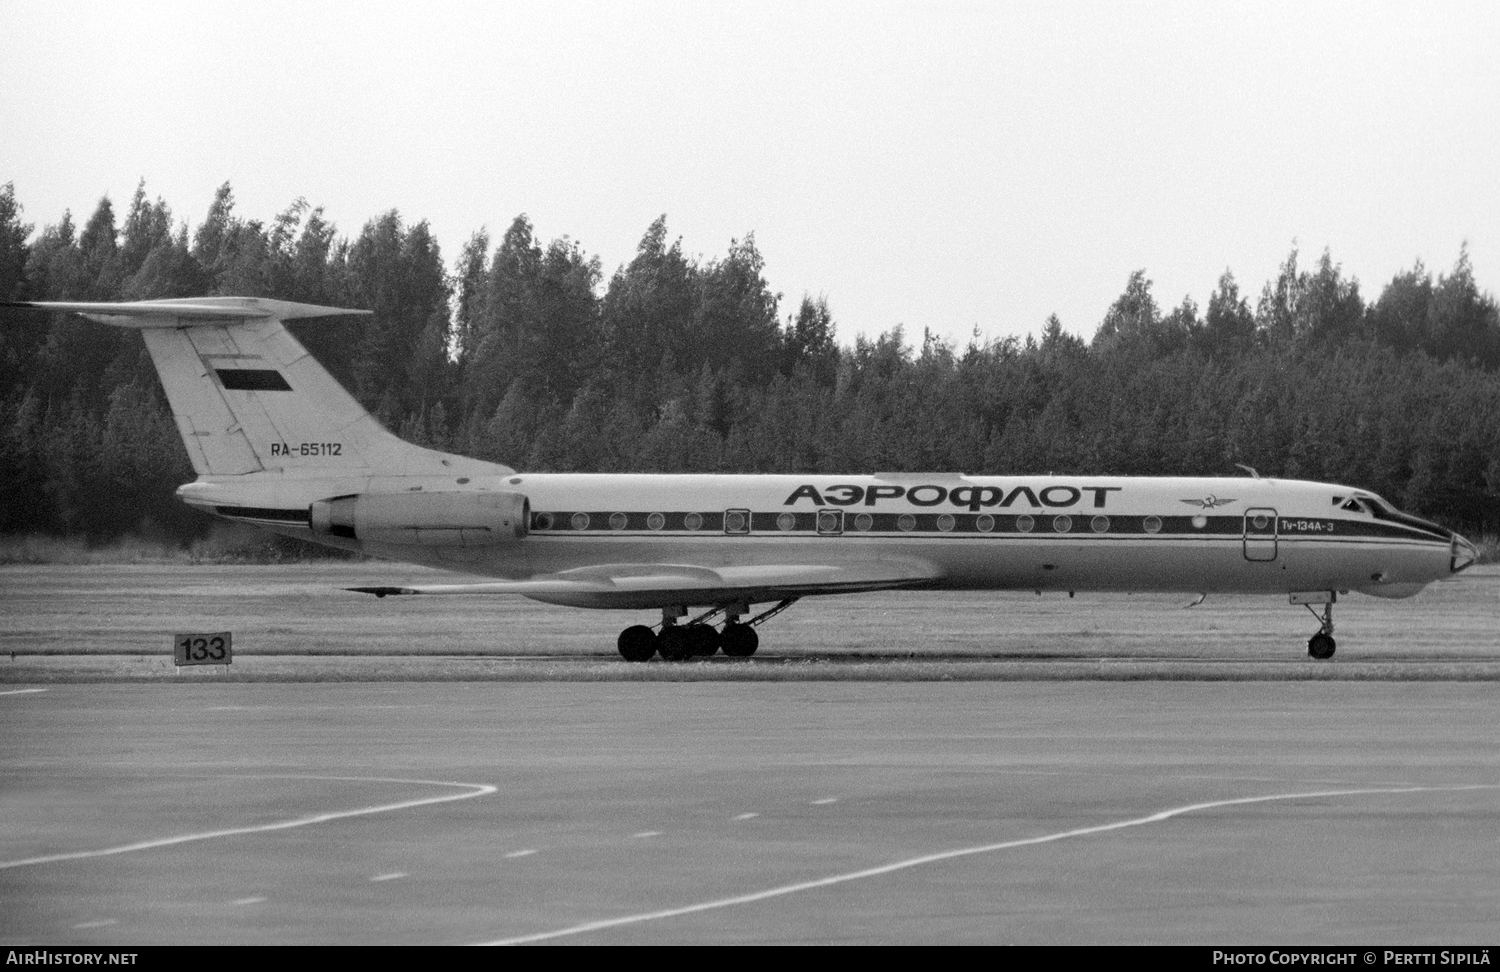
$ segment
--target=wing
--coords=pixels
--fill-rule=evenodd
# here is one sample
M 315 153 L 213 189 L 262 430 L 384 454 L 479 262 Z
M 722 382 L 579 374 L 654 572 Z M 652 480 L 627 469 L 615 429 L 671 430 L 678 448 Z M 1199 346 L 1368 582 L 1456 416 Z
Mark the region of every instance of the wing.
M 737 601 L 758 602 L 820 594 L 851 593 L 928 586 L 942 580 L 942 573 L 927 562 L 902 560 L 840 565 L 755 565 L 713 568 L 673 564 L 619 564 L 594 566 L 521 580 L 447 584 L 349 588 L 378 596 L 432 594 L 520 594 L 539 601 L 581 607 L 628 609 L 672 606 L 712 606 Z

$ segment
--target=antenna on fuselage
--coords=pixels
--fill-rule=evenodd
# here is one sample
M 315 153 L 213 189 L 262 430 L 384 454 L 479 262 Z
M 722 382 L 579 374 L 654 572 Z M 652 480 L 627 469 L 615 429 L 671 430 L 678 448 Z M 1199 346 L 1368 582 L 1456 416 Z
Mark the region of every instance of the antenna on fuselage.
M 1257 471 L 1251 466 L 1236 463 L 1235 466 L 1247 472 L 1255 479 L 1260 479 L 1261 477 Z

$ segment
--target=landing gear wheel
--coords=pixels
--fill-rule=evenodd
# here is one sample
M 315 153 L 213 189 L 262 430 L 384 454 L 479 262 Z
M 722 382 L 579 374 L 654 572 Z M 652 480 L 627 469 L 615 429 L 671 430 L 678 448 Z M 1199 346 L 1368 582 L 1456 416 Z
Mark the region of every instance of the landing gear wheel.
M 741 623 L 726 624 L 720 636 L 720 643 L 725 654 L 732 657 L 748 657 L 754 654 L 758 646 L 758 635 L 752 626 Z
M 686 628 L 693 655 L 706 657 L 715 655 L 720 649 L 720 636 L 718 631 L 709 624 L 693 624 Z
M 692 637 L 686 628 L 677 626 L 668 626 L 663 628 L 657 638 L 657 651 L 663 659 L 669 661 L 683 661 L 691 657 L 693 650 L 693 644 Z
M 1318 660 L 1327 660 L 1335 654 L 1336 642 L 1332 636 L 1321 632 L 1309 638 L 1308 647 L 1309 656 Z
M 1333 606 L 1337 598 L 1337 592 L 1329 591 L 1325 593 L 1315 592 L 1301 595 L 1293 594 L 1293 603 L 1303 603 L 1307 608 L 1320 622 L 1320 629 L 1308 640 L 1308 652 L 1313 659 L 1326 660 L 1335 654 Z M 1312 604 L 1321 604 L 1323 608 L 1321 616 Z
M 642 625 L 634 625 L 623 630 L 619 636 L 617 646 L 620 654 L 625 660 L 633 662 L 646 662 L 657 653 L 658 641 L 656 633 L 649 627 Z

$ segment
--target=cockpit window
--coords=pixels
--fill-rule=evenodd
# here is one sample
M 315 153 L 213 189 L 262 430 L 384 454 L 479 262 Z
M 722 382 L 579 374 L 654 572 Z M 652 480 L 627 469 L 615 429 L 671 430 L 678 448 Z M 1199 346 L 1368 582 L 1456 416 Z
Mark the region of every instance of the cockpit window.
M 1353 512 L 1366 512 L 1365 508 L 1357 498 L 1350 498 L 1341 505 L 1340 509 L 1344 511 Z
M 1398 523 L 1447 537 L 1452 537 L 1452 531 L 1426 520 L 1399 511 L 1386 501 L 1376 496 L 1365 495 L 1357 498 L 1362 505 L 1376 520 Z

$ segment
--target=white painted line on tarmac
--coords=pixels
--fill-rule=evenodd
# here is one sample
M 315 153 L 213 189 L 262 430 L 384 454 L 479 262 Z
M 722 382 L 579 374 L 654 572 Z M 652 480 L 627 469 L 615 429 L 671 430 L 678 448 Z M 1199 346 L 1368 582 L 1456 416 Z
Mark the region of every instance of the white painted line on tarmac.
M 371 883 L 382 882 L 400 879 L 408 876 L 407 872 L 394 872 L 373 876 L 369 879 Z
M 0 695 L 11 695 L 28 694 L 43 693 L 49 690 L 45 688 L 29 688 L 23 689 L 0 691 Z
M 73 929 L 82 930 L 105 927 L 118 924 L 118 920 L 114 919 L 103 919 L 75 924 L 71 926 Z
M 488 795 L 498 791 L 494 785 L 444 781 L 388 778 L 300 776 L 281 778 L 347 782 L 370 782 L 462 788 L 468 792 L 406 800 L 393 803 L 318 814 L 264 824 L 215 830 L 144 841 L 102 849 L 61 853 L 9 861 L 0 861 L 0 869 L 115 855 L 198 841 L 295 828 L 342 819 L 395 811 Z
M 1474 784 L 1470 785 L 1397 787 L 1330 790 L 1286 793 L 1201 802 L 1168 809 L 1144 816 L 1044 835 L 927 854 L 861 870 L 779 886 L 755 892 L 678 907 L 588 922 L 559 929 L 478 943 L 484 945 L 514 945 L 546 940 L 758 902 L 764 900 L 879 876 L 936 862 L 1119 830 L 1161 822 L 1186 814 L 1228 807 L 1280 801 L 1370 795 L 1484 790 L 1500 788 L 1500 784 Z
M 733 818 L 737 821 L 750 820 L 760 815 L 756 812 L 746 812 L 738 815 Z
M 504 857 L 509 858 L 518 858 L 533 855 L 539 852 L 535 849 L 523 849 L 504 854 Z
M 644 831 L 633 834 L 632 837 L 637 839 L 661 836 L 661 831 Z
M 829 805 L 837 802 L 839 798 L 835 797 L 831 797 L 827 798 L 823 798 L 812 801 L 811 804 L 816 806 L 819 805 Z
M 232 901 L 231 904 L 238 906 L 246 906 L 265 902 L 267 898 L 263 896 L 253 896 Z

